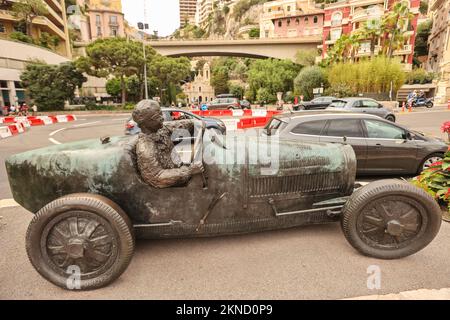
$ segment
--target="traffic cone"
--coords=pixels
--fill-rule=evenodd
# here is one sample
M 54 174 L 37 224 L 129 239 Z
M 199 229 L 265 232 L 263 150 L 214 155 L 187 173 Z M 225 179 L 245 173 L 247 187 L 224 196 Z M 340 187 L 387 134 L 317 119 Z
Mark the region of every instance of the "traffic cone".
M 448 110 L 450 110 L 450 98 L 448 101 Z
M 404 101 L 402 104 L 402 111 L 400 112 L 404 113 L 405 111 L 405 106 L 406 102 Z
M 412 112 L 412 101 L 411 103 L 410 101 L 409 106 L 408 112 Z

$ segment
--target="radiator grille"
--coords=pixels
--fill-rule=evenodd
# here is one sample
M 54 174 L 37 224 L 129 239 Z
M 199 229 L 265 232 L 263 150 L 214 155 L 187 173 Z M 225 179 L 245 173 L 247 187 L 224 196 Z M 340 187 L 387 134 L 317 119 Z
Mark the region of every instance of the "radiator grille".
M 339 191 L 342 186 L 342 172 L 326 172 L 322 173 L 318 173 L 303 175 L 298 175 L 279 177 L 250 177 L 249 190 L 250 197 L 259 197 L 283 195 L 297 193 L 305 193 L 323 191 Z

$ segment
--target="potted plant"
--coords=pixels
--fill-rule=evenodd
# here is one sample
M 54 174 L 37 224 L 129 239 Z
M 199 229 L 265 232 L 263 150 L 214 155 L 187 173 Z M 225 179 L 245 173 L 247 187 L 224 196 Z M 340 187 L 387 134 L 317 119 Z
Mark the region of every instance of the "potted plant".
M 413 184 L 423 189 L 439 202 L 439 203 L 443 209 L 443 219 L 450 222 L 450 147 L 442 160 L 431 165 L 428 169 L 424 171 L 417 177 L 412 180 Z
M 448 139 L 450 143 L 450 121 L 448 121 L 444 123 L 441 128 L 442 132 L 447 133 L 448 135 Z

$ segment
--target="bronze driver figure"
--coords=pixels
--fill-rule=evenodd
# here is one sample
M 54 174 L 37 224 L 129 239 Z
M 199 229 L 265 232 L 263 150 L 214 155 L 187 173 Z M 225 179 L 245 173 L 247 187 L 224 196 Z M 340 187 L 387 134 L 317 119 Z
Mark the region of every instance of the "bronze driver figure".
M 142 131 L 139 135 L 136 147 L 137 164 L 142 177 L 145 182 L 151 186 L 157 188 L 166 188 L 174 186 L 180 186 L 186 184 L 194 174 L 202 173 L 204 169 L 201 161 L 188 166 L 183 164 L 176 151 L 174 151 L 174 144 L 170 138 L 175 130 L 186 130 L 192 136 L 194 133 L 194 122 L 191 120 L 181 120 L 165 124 L 160 106 L 158 102 L 153 100 L 144 100 L 139 102 L 132 114 L 133 120 L 138 124 Z

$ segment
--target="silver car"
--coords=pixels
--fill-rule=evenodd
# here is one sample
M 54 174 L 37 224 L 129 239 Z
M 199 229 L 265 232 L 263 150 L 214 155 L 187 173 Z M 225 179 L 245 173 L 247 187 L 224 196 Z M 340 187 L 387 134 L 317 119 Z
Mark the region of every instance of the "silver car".
M 331 104 L 326 110 L 334 111 L 337 110 L 343 110 L 356 113 L 362 113 L 375 115 L 392 122 L 396 122 L 396 118 L 394 114 L 390 110 L 386 108 L 374 99 L 358 97 L 351 98 L 347 98 L 339 99 L 334 100 Z

